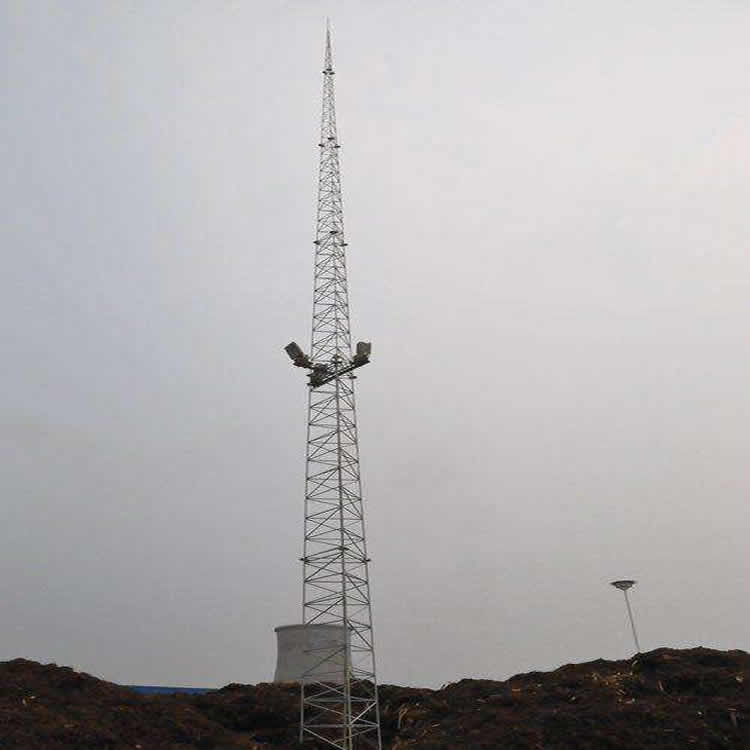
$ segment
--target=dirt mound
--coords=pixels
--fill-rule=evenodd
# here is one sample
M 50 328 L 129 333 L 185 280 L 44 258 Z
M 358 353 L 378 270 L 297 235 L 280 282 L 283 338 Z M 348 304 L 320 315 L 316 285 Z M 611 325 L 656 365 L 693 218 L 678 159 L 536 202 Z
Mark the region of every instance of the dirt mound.
M 723 652 L 699 648 L 687 650 L 658 649 L 627 661 L 601 661 L 565 666 L 548 673 L 532 672 L 501 681 L 465 679 L 436 690 L 382 685 L 380 691 L 384 748 L 438 750 L 501 748 L 505 750 L 630 750 L 645 748 L 695 749 L 750 748 L 750 655 L 741 651 Z M 207 695 L 141 696 L 129 690 L 65 668 L 19 660 L 0 664 L 0 748 L 109 748 L 229 750 L 233 748 L 290 750 L 297 747 L 298 691 L 296 684 L 231 685 Z
M 0 748 L 11 748 L 21 750 L 106 748 L 111 750 L 163 748 L 167 750 L 193 748 L 248 748 L 247 743 L 239 744 L 227 729 L 214 723 L 190 705 L 146 699 L 133 691 L 68 668 L 17 659 L 9 662 L 0 663 Z
M 704 649 L 682 650 L 660 649 L 626 661 L 609 662 L 602 660 L 580 665 L 566 665 L 553 672 L 518 675 L 506 681 L 464 680 L 410 701 L 408 708 L 401 700 L 398 709 L 400 721 L 392 746 L 393 750 L 404 748 L 501 748 L 508 750 L 585 750 L 659 748 L 750 748 L 750 655 L 742 651 L 721 652 Z M 383 689 L 383 699 L 387 701 L 390 688 Z M 392 709 L 385 714 L 392 723 Z

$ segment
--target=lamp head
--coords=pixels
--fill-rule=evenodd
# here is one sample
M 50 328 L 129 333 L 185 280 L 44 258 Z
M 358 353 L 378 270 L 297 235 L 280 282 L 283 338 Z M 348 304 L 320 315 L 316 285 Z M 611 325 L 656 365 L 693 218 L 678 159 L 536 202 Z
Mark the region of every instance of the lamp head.
M 292 342 L 284 348 L 290 358 L 295 366 L 311 369 L 312 367 L 312 363 L 308 357 L 295 342 Z
M 626 591 L 638 582 L 634 580 L 618 580 L 611 582 L 611 585 L 620 590 Z
M 291 342 L 284 348 L 291 360 L 294 361 L 304 356 L 303 352 L 296 342 Z

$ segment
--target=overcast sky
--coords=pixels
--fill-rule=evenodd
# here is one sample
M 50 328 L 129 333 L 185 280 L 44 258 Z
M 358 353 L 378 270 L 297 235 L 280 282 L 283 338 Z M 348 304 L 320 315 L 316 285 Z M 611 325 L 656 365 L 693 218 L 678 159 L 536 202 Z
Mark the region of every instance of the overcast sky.
M 643 646 L 749 648 L 750 430 L 750 136 L 750 5 L 739 0 L 318 2 L 4 0 L 0 32 L 3 59 L 0 194 L 2 388 L 0 392 L 0 598 L 3 602 L 0 659 L 20 656 L 71 665 L 117 682 L 208 686 L 272 679 L 277 625 L 299 622 L 306 400 L 304 375 L 290 365 L 281 347 L 309 339 L 319 111 L 325 16 L 332 19 L 354 336 L 373 341 L 373 360 L 356 381 L 380 682 L 434 686 L 466 676 L 496 677 L 599 657 L 624 658 L 634 651 L 621 595 L 606 584 L 619 576 L 639 579 L 632 599 Z

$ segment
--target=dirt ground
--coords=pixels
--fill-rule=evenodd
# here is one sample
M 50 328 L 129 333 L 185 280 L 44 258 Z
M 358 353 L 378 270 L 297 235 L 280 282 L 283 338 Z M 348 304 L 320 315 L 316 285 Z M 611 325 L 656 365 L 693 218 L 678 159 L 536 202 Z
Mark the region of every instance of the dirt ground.
M 385 685 L 379 687 L 384 748 L 391 750 L 418 748 L 429 750 L 501 748 L 505 750 L 637 750 L 644 748 L 695 749 L 750 748 L 750 655 L 742 651 L 718 651 L 700 648 L 687 650 L 658 649 L 627 661 L 599 661 L 562 667 L 550 673 L 532 672 L 501 681 L 465 679 L 436 690 Z M 207 695 L 145 696 L 68 668 L 18 659 L 0 664 L 0 748 L 36 750 L 40 748 L 176 750 L 297 749 L 298 689 L 294 684 L 231 685 Z

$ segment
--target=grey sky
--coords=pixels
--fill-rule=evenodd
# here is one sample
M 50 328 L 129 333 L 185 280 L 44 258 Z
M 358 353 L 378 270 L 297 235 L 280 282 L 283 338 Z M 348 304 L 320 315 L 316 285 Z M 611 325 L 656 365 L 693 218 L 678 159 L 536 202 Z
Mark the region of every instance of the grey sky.
M 644 648 L 697 645 L 748 648 L 748 441 L 750 437 L 750 263 L 747 212 L 750 199 L 750 6 L 740 2 L 283 2 L 7 2 L 2 3 L 3 117 L 0 123 L 3 285 L 0 312 L 2 342 L 0 584 L 3 614 L 1 659 L 20 656 L 72 665 L 119 682 L 208 685 L 271 679 L 275 654 L 273 627 L 299 619 L 305 404 L 304 378 L 280 349 L 291 339 L 306 342 L 309 330 L 321 63 L 325 15 L 332 16 L 354 335 L 374 342 L 373 364 L 360 373 L 358 401 L 380 679 L 387 683 L 438 684 L 465 676 L 499 676 L 602 656 L 619 659 L 632 651 L 622 597 L 605 583 L 623 575 L 641 580 L 632 598 Z

